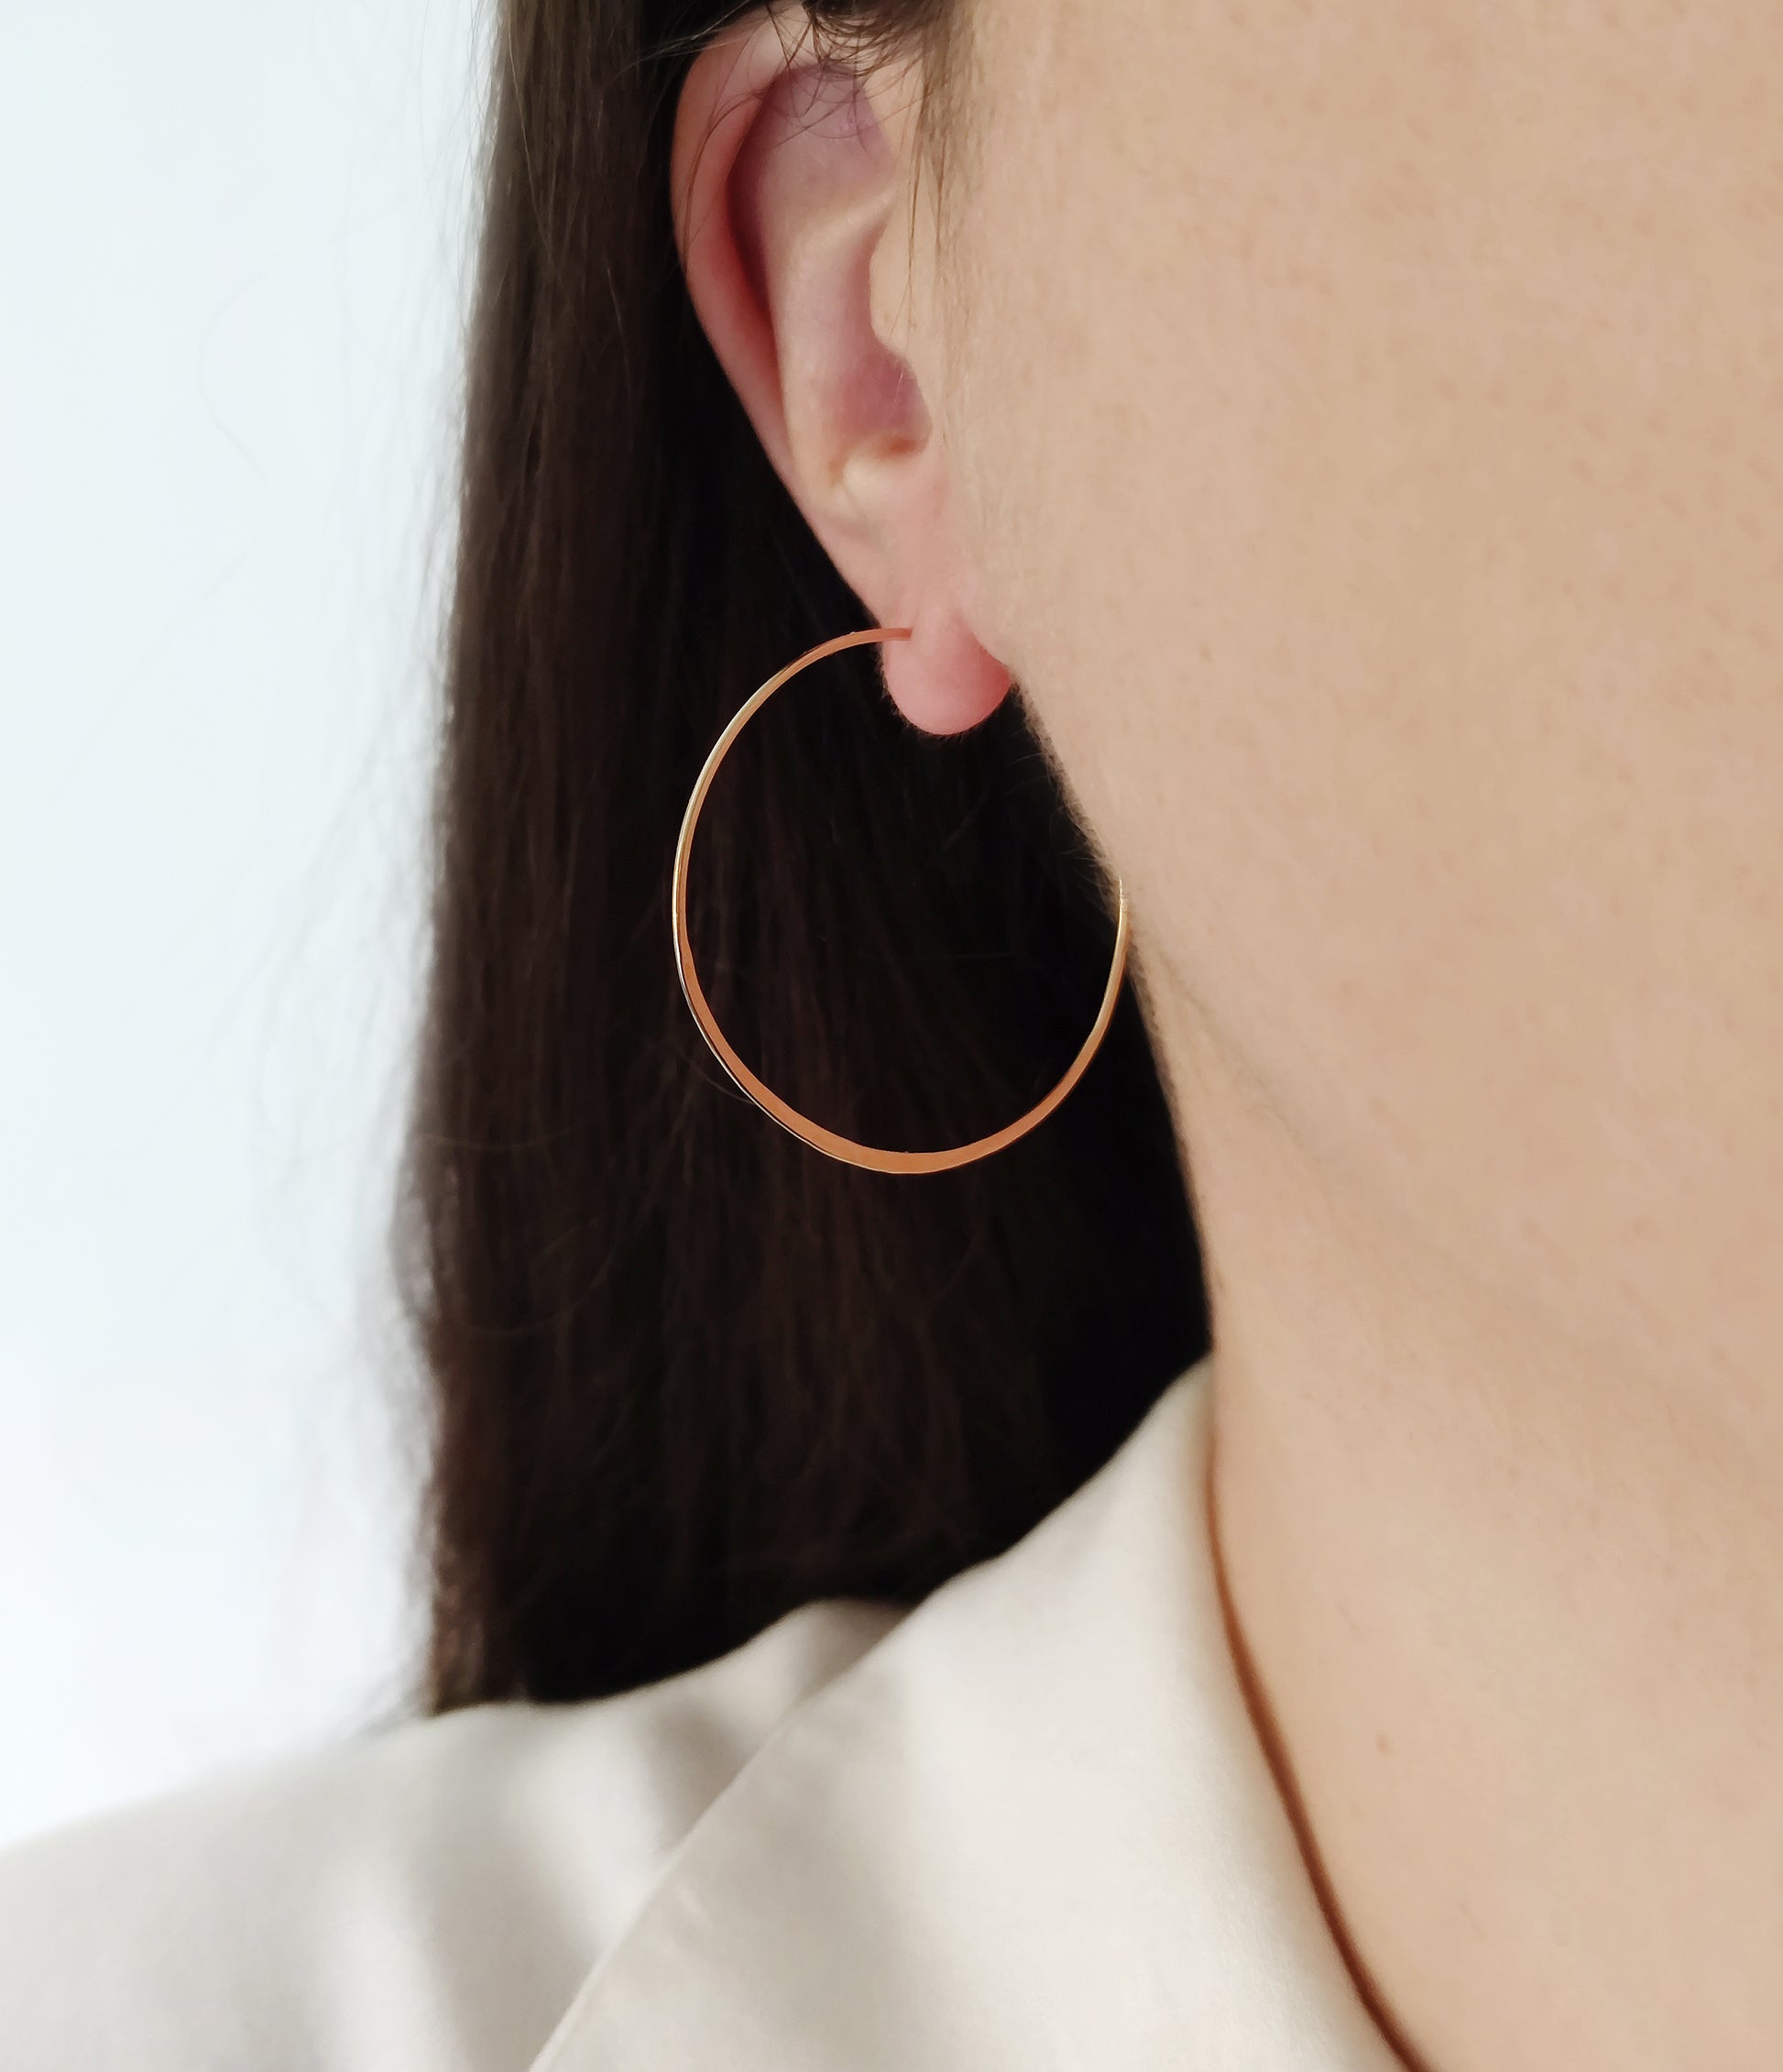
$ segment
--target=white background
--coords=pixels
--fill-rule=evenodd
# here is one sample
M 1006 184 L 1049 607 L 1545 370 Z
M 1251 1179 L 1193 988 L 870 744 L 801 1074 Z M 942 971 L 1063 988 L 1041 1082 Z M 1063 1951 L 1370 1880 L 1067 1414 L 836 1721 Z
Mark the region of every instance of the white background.
M 387 1285 L 386 1230 L 418 990 L 423 798 L 430 752 L 485 33 L 473 0 L 62 0 L 8 9 L 0 71 L 0 1841 L 219 1769 L 329 1738 L 400 1699 L 419 1629 L 408 1576 L 415 1452 L 401 1413 L 407 1359 Z

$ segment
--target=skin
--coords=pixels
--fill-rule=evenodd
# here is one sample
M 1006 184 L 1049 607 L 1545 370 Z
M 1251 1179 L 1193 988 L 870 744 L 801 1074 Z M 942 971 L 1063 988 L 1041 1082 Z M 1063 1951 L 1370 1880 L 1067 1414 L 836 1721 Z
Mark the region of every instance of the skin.
M 694 65 L 676 137 L 677 218 L 693 299 L 773 462 L 868 609 L 915 636 L 885 654 L 889 687 L 913 725 L 970 726 L 1017 682 L 1093 834 L 1131 894 L 1137 963 L 1198 1209 L 1215 1317 L 1215 1534 L 1254 1702 L 1339 1938 L 1393 2047 L 1430 2072 L 1769 2072 L 1783 2032 L 1783 51 L 1773 0 L 968 0 L 944 102 L 948 155 L 938 189 L 920 134 L 921 61 L 887 60 L 853 91 L 813 64 L 791 17 L 749 16 Z

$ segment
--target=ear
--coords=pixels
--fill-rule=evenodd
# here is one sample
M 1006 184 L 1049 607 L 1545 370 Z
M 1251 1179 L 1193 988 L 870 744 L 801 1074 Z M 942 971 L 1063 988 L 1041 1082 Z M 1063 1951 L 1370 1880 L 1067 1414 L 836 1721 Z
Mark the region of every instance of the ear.
M 977 577 L 960 540 L 949 462 L 913 367 L 936 367 L 943 346 L 926 276 L 914 267 L 915 116 L 923 82 L 914 61 L 883 65 L 863 79 L 819 58 L 802 6 L 760 9 L 726 30 L 694 60 L 681 94 L 673 145 L 672 191 L 677 239 L 693 305 L 771 461 L 825 549 L 878 624 L 910 627 L 911 640 L 880 646 L 889 692 L 910 722 L 934 733 L 957 732 L 986 718 L 1010 689 L 1010 675 L 979 639 Z

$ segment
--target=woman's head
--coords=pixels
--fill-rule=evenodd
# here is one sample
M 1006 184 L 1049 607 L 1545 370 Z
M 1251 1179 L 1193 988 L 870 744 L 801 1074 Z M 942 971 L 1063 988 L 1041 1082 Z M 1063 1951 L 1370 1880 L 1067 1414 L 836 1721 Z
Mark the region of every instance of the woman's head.
M 750 16 L 697 60 L 681 106 L 682 241 L 695 305 L 776 468 L 869 612 L 916 630 L 885 659 L 891 694 L 918 728 L 969 726 L 1014 684 L 1098 850 L 1121 874 L 1211 1251 L 1240 1223 L 1335 1205 L 1354 1240 L 1488 1309 L 1522 1313 L 1637 1365 L 1713 1330 L 1759 1361 L 1783 1148 L 1783 703 L 1778 679 L 1783 195 L 1774 145 L 1783 49 L 1764 0 L 1695 6 L 1362 0 L 1330 8 L 1179 0 L 960 0 L 935 56 L 920 38 L 819 88 L 787 14 Z
M 1713 1327 L 1757 1343 L 1783 1124 L 1771 1080 L 1783 1003 L 1770 937 L 1782 867 L 1783 707 L 1773 683 L 1778 430 L 1772 118 L 1783 55 L 1762 0 L 1693 8 L 1362 0 L 1346 7 L 986 0 L 736 11 L 654 0 L 510 0 L 498 72 L 444 777 L 440 944 L 416 1154 L 418 1301 L 440 1393 L 438 1697 L 590 1688 L 674 1666 L 819 1589 L 917 1590 L 1014 1533 L 1096 1462 L 1207 1333 L 1195 1245 L 1151 1044 L 1165 1065 L 1231 1336 L 1327 1328 L 1311 1274 L 1438 1288 L 1434 1309 L 1545 1326 L 1635 1365 Z M 821 638 L 871 620 L 915 629 L 879 661 L 826 663 L 745 735 L 707 811 L 694 927 L 720 1017 L 768 1079 L 809 1113 L 883 1142 L 958 1141 L 1021 1111 L 1071 1054 L 1105 967 L 1107 868 L 1127 883 L 1148 1031 L 1129 999 L 1097 1067 L 1045 1130 L 981 1168 L 917 1184 L 830 1168 L 726 1094 L 675 992 L 663 903 L 674 823 L 706 748 L 753 685 Z

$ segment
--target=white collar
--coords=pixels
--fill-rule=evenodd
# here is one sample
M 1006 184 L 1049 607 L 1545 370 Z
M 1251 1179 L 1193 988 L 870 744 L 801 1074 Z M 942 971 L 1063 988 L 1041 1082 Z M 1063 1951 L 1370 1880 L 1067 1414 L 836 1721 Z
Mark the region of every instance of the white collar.
M 791 1716 L 694 1827 L 631 1927 L 591 1973 L 533 2072 L 1403 2072 L 1363 2006 L 1326 1922 L 1242 1694 L 1224 1627 L 1206 1513 L 1210 1359 L 1176 1381 L 1109 1465 L 1012 1550 L 946 1584 Z

